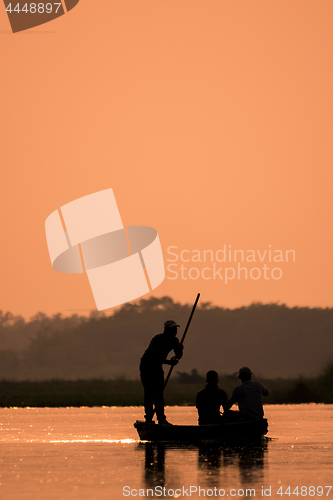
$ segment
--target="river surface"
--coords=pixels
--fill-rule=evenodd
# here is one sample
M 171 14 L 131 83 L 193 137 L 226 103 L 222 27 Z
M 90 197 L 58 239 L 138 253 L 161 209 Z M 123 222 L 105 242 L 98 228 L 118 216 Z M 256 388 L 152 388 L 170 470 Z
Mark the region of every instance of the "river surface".
M 106 500 L 132 498 L 252 498 L 290 499 L 320 497 L 333 499 L 333 420 L 333 405 L 314 405 L 277 405 L 265 406 L 265 414 L 269 422 L 268 436 L 272 439 L 259 447 L 234 449 L 188 445 L 161 445 L 140 442 L 133 426 L 134 420 L 143 418 L 143 407 L 63 408 L 20 408 L 0 409 L 0 448 L 1 452 L 0 473 L 0 498 L 6 500 L 16 499 L 53 500 Z M 197 424 L 197 417 L 195 407 L 168 407 L 166 411 L 168 419 L 175 424 Z

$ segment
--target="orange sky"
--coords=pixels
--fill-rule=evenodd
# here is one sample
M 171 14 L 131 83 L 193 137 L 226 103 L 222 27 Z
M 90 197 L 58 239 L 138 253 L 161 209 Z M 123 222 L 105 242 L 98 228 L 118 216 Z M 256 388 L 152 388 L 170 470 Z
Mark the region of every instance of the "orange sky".
M 82 196 L 112 187 L 125 225 L 149 225 L 158 230 L 165 257 L 169 246 L 192 250 L 221 249 L 225 243 L 235 249 L 294 249 L 297 261 L 277 265 L 284 271 L 281 279 L 215 280 L 166 280 L 151 295 L 169 295 L 179 301 L 193 301 L 197 292 L 201 292 L 202 300 L 228 307 L 246 305 L 254 301 L 280 301 L 289 305 L 332 307 L 332 164 L 333 71 L 332 66 L 333 33 L 332 29 L 333 5 L 331 0 L 88 0 L 82 0 L 71 12 L 50 23 L 22 33 L 11 34 L 4 6 L 0 6 L 1 80 L 1 204 L 3 232 L 0 309 L 28 317 L 40 311 L 50 314 L 96 308 L 86 276 L 60 274 L 52 269 L 46 245 L 44 225 L 47 216 L 62 205 Z M 248 269 L 264 265 L 260 263 L 247 263 Z

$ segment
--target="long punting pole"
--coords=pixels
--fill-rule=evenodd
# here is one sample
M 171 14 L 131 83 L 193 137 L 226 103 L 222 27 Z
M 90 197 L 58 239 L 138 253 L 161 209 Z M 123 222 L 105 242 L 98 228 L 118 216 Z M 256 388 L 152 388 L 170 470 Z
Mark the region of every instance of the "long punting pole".
M 180 345 L 183 345 L 185 338 L 194 313 L 198 302 L 200 297 L 200 293 L 198 293 L 194 304 L 189 318 L 183 335 L 180 342 Z M 173 370 L 174 366 L 171 366 L 165 381 L 163 390 L 165 388 Z

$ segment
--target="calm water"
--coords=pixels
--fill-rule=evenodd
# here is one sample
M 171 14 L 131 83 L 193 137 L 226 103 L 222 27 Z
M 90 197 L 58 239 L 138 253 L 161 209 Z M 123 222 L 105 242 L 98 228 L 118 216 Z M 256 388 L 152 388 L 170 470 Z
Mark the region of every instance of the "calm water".
M 249 498 L 254 496 L 263 498 L 271 493 L 270 498 L 283 499 L 302 497 L 313 497 L 333 498 L 333 489 L 324 488 L 333 484 L 333 405 L 282 405 L 265 407 L 265 414 L 269 421 L 269 437 L 274 438 L 261 447 L 252 449 L 230 449 L 189 446 L 153 445 L 149 443 L 140 443 L 133 425 L 134 421 L 143 417 L 143 408 L 90 408 L 38 409 L 34 408 L 18 409 L 0 409 L 1 432 L 0 499 L 85 499 L 94 500 L 135 498 L 147 498 L 147 488 L 150 498 L 164 498 L 220 498 L 224 491 L 226 496 L 237 498 Z M 169 420 L 175 424 L 196 424 L 196 410 L 192 407 L 173 407 L 166 410 Z M 281 485 L 284 492 L 290 485 L 292 496 L 277 494 Z M 266 494 L 262 496 L 262 486 Z

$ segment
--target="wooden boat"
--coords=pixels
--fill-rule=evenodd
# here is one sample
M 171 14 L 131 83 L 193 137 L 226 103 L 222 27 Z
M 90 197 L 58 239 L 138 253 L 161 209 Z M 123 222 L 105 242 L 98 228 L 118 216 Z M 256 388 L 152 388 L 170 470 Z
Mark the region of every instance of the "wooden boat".
M 202 442 L 214 442 L 238 444 L 260 442 L 268 431 L 268 424 L 266 418 L 256 420 L 208 425 L 163 425 L 141 421 L 136 421 L 134 425 L 138 433 L 141 440 L 156 442 L 189 442 L 193 443 Z

